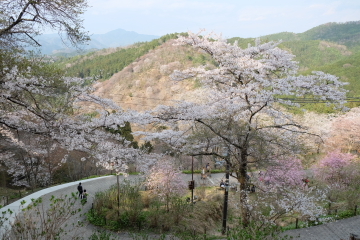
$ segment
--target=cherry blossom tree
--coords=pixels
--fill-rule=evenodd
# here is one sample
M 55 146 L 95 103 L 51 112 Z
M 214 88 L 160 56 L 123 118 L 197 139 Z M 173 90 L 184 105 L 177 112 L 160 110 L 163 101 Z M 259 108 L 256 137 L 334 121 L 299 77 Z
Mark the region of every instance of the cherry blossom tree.
M 47 72 L 42 72 L 41 76 L 37 76 L 29 72 L 18 72 L 15 68 L 3 76 L 2 93 L 0 100 L 2 103 L 0 122 L 3 128 L 14 131 L 21 131 L 51 139 L 68 151 L 77 150 L 87 152 L 105 163 L 117 156 L 121 156 L 124 159 L 132 158 L 135 159 L 141 152 L 128 147 L 129 143 L 123 136 L 113 134 L 105 130 L 105 128 L 111 128 L 115 129 L 119 126 L 123 126 L 129 120 L 136 122 L 136 118 L 142 121 L 140 115 L 134 112 L 129 111 L 125 112 L 118 106 L 109 100 L 103 99 L 91 94 L 92 90 L 90 87 L 85 87 L 81 86 L 82 82 L 78 79 L 58 77 L 58 79 L 47 76 Z M 97 113 L 97 117 L 90 117 L 86 114 L 86 110 L 91 103 L 94 106 Z M 116 161 L 120 171 L 125 171 L 123 161 Z M 10 138 L 19 145 L 25 145 L 14 138 Z M 115 113 L 109 114 L 108 108 Z M 126 153 L 128 148 L 130 154 Z
M 265 172 L 263 171 L 259 174 L 258 179 L 253 179 L 252 182 L 256 187 L 256 196 L 250 201 L 249 208 L 251 209 L 250 213 L 250 219 L 257 220 L 256 224 L 260 229 L 267 224 L 275 224 L 280 218 L 289 217 L 293 218 L 294 216 L 301 217 L 308 220 L 315 221 L 318 217 L 323 215 L 326 213 L 324 208 L 319 203 L 323 204 L 327 202 L 327 189 L 320 189 L 310 186 L 305 186 L 303 179 L 306 178 L 306 174 L 304 170 L 300 159 L 292 157 L 290 158 L 279 157 L 269 162 Z M 264 215 L 263 212 L 264 209 L 271 209 L 269 213 Z
M 321 152 L 327 151 L 328 147 L 328 140 L 331 135 L 333 130 L 332 125 L 334 120 L 338 117 L 338 113 L 331 113 L 333 114 L 325 113 L 327 114 L 307 111 L 306 110 L 303 114 L 299 114 L 294 116 L 301 125 L 305 127 L 310 132 L 315 134 L 311 136 L 307 135 L 304 135 L 301 140 L 306 146 L 307 151 L 308 149 L 308 154 L 314 155 L 314 157 Z M 308 164 L 310 168 L 310 166 L 317 160 L 313 159 L 314 162 Z
M 8 173 L 12 175 L 13 185 L 30 187 L 33 189 L 39 186 L 47 186 L 53 183 L 53 176 L 55 171 L 60 167 L 60 163 L 66 152 L 64 149 L 59 148 L 59 144 L 51 140 L 40 135 L 35 136 L 25 132 L 13 134 L 9 131 L 4 130 L 0 130 L 0 134 L 11 136 L 12 139 L 7 138 L 7 143 L 2 142 L 7 147 L 6 152 L 9 154 L 5 157 L 0 157 L 0 161 L 4 163 L 8 170 Z
M 318 165 L 315 170 L 317 177 L 321 179 L 327 183 L 331 185 L 339 187 L 343 187 L 347 186 L 353 177 L 354 174 L 357 175 L 357 173 L 349 171 L 350 170 L 348 167 L 352 162 L 356 156 L 348 153 L 341 153 L 340 150 L 334 150 L 336 151 L 329 152 L 325 157 L 321 159 Z
M 340 149 L 349 153 L 359 152 L 360 148 L 360 133 L 359 135 L 360 129 L 360 108 L 353 108 L 348 112 L 334 119 L 330 128 L 330 135 L 326 142 L 329 150 L 332 151 L 335 149 L 342 148 Z
M 348 153 L 343 153 L 337 149 L 337 150 L 330 152 L 324 157 L 320 160 L 318 164 L 314 167 L 315 176 L 317 180 L 330 190 L 327 192 L 327 198 L 329 202 L 329 210 L 333 202 L 343 202 L 347 203 L 348 209 L 353 209 L 356 205 L 360 203 L 359 200 L 360 196 L 359 187 L 360 180 L 359 175 L 360 164 L 356 156 Z
M 301 163 L 301 160 L 297 158 L 278 158 L 272 163 L 268 166 L 266 170 L 263 174 L 264 181 L 272 185 L 279 186 L 283 186 L 290 187 L 288 186 L 298 187 L 303 185 L 303 180 L 305 176 L 304 170 Z
M 146 184 L 148 188 L 153 194 L 157 195 L 161 199 L 165 201 L 167 210 L 169 210 L 169 203 L 172 197 L 181 196 L 186 193 L 187 186 L 181 176 L 181 172 L 168 160 L 161 160 L 156 163 L 151 169 L 146 180 Z
M 5 136 L 19 147 L 24 148 L 26 143 L 11 135 L 14 131 L 23 132 L 49 140 L 68 152 L 75 150 L 85 152 L 91 157 L 97 159 L 99 164 L 114 169 L 119 173 L 127 171 L 127 163 L 145 160 L 143 166 L 151 165 L 154 157 L 145 158 L 143 152 L 129 147 L 129 143 L 124 136 L 110 133 L 109 129 L 116 130 L 119 126 L 123 127 L 128 122 L 140 124 L 146 119 L 146 115 L 131 111 L 125 111 L 108 99 L 104 99 L 93 94 L 94 90 L 91 86 L 87 86 L 82 79 L 69 77 L 65 77 L 65 72 L 51 65 L 39 56 L 33 56 L 19 49 L 29 44 L 36 43 L 35 36 L 39 34 L 47 27 L 65 34 L 73 45 L 80 44 L 89 38 L 82 30 L 82 23 L 80 17 L 87 5 L 85 0 L 66 1 L 60 0 L 25 1 L 21 0 L 9 1 L 0 1 L 0 46 L 0 59 L 6 59 L 0 62 L 0 126 L 5 132 Z
M 261 43 L 258 38 L 253 46 L 244 49 L 240 48 L 237 44 L 229 44 L 220 35 L 212 34 L 206 35 L 202 33 L 196 34 L 189 32 L 188 37 L 179 36 L 177 43 L 181 45 L 188 45 L 202 53 L 210 56 L 216 64 L 192 68 L 182 71 L 175 71 L 172 75 L 173 81 L 179 81 L 196 78 L 204 88 L 203 94 L 194 101 L 188 102 L 184 101 L 174 106 L 159 106 L 153 113 L 153 122 L 170 127 L 164 131 L 155 133 L 145 133 L 148 139 L 157 138 L 167 142 L 180 152 L 192 155 L 216 155 L 226 160 L 230 166 L 231 176 L 235 177 L 240 184 L 240 205 L 243 225 L 248 225 L 250 213 L 246 188 L 247 184 L 246 180 L 249 164 L 263 165 L 268 161 L 278 156 L 288 156 L 300 152 L 299 136 L 308 133 L 302 126 L 295 121 L 291 115 L 284 112 L 280 104 L 297 105 L 280 96 L 290 96 L 299 97 L 307 95 L 336 104 L 340 107 L 344 100 L 346 91 L 342 89 L 343 83 L 339 81 L 337 77 L 321 72 L 313 72 L 313 75 L 303 76 L 297 74 L 298 64 L 293 60 L 294 56 L 286 51 L 276 47 L 280 43 L 274 42 Z M 207 132 L 204 137 L 193 140 L 193 135 L 199 128 L 201 132 Z M 214 149 L 227 148 L 230 156 L 226 157 Z

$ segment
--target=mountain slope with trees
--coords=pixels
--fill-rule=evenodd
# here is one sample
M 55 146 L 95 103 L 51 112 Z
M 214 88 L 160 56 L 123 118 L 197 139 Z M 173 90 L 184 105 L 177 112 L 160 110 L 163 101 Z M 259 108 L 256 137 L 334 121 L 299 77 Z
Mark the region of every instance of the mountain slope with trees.
M 267 35 L 260 37 L 270 40 L 281 40 L 286 41 L 317 40 L 321 40 L 328 41 L 344 45 L 351 48 L 354 47 L 358 47 L 360 43 L 360 21 L 350 21 L 352 22 L 338 23 L 328 23 L 320 25 L 302 33 L 297 33 L 285 32 Z
M 170 93 L 166 78 L 169 73 L 163 74 L 165 66 L 172 66 L 168 69 L 183 69 L 183 67 L 193 65 L 212 64 L 203 53 L 190 50 L 181 50 L 176 46 L 169 44 L 169 40 L 177 38 L 177 34 L 169 34 L 158 39 L 133 45 L 126 48 L 108 49 L 72 58 L 64 58 L 56 62 L 66 69 L 68 75 L 84 78 L 89 77 L 94 81 L 98 79 L 101 81 L 108 80 L 103 83 L 97 83 L 96 87 L 109 90 L 106 95 L 112 92 L 117 99 L 128 99 L 136 109 L 147 108 L 142 104 L 145 100 L 148 106 L 156 107 L 160 100 L 173 100 L 179 95 L 188 93 L 189 89 L 179 88 L 176 95 Z M 352 91 L 348 92 L 349 97 L 360 95 L 360 89 L 352 86 L 357 86 L 357 82 L 360 42 L 355 36 L 360 33 L 360 22 L 350 22 L 346 23 L 330 23 L 319 26 L 302 33 L 279 33 L 261 37 L 262 42 L 283 40 L 279 47 L 295 55 L 295 59 L 299 64 L 301 74 L 308 74 L 315 70 L 321 70 L 337 76 L 343 81 L 350 82 L 346 88 Z M 240 47 L 245 48 L 250 44 L 254 46 L 255 38 L 230 38 L 229 42 L 237 41 Z M 147 89 L 153 99 L 135 98 L 140 96 L 145 97 Z M 138 84 L 144 79 L 148 79 L 145 84 Z M 195 86 L 197 82 L 189 84 Z

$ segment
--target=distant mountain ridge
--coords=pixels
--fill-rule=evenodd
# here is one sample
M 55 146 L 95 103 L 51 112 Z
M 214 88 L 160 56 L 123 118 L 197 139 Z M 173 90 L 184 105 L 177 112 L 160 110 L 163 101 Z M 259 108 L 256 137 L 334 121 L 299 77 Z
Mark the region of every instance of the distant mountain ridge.
M 351 22 L 340 23 L 336 23 L 332 22 L 320 25 L 302 33 L 283 32 L 274 34 L 267 35 L 260 37 L 263 39 L 273 40 L 294 41 L 317 40 L 323 40 L 333 42 L 344 45 L 348 47 L 352 47 L 360 44 L 360 21 L 349 21 Z
M 139 42 L 146 42 L 155 39 L 159 38 L 159 36 L 142 34 L 137 33 L 133 31 L 128 31 L 122 29 L 118 29 L 111 31 L 104 34 L 95 34 L 91 35 L 91 41 L 86 45 L 81 46 L 84 50 L 95 49 L 112 48 L 116 47 L 127 46 Z M 37 37 L 36 39 L 42 46 L 36 49 L 36 50 L 40 50 L 42 54 L 47 54 L 47 55 L 59 53 L 63 52 L 67 53 L 75 51 L 75 49 L 69 48 L 64 45 L 59 35 L 57 34 L 44 34 Z M 31 48 L 34 50 L 35 48 Z

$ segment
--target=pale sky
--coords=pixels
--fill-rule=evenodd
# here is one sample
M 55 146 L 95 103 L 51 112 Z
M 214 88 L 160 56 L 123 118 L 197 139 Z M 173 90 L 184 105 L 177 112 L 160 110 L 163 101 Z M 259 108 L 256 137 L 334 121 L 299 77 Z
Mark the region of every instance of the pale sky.
M 129 31 L 134 31 L 138 33 L 162 36 L 169 33 L 190 31 L 197 32 L 201 29 L 222 33 L 225 38 L 232 37 L 256 37 L 285 31 L 289 32 L 300 33 L 322 24 L 330 22 L 360 21 L 360 0 L 344 0 L 340 1 L 330 0 L 227 0 L 105 0 L 88 0 L 90 7 L 84 15 L 84 25 L 86 30 L 93 34 L 101 34 L 120 28 Z

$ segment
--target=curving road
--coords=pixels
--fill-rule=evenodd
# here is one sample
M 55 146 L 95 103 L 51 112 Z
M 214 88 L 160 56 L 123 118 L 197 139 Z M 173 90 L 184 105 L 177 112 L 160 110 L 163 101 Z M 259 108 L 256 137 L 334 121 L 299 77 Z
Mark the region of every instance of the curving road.
M 354 217 L 325 224 L 313 227 L 286 231 L 284 235 L 295 236 L 293 237 L 301 236 L 297 239 L 310 240 L 345 240 L 349 239 L 350 233 L 360 235 L 360 216 Z M 9 209 L 18 214 L 20 207 L 20 202 L 23 200 L 30 204 L 31 198 L 35 199 L 41 197 L 43 198 L 45 207 L 49 204 L 49 199 L 52 195 L 59 196 L 69 195 L 73 192 L 77 192 L 78 182 L 64 184 L 45 189 L 30 195 L 9 205 L 8 205 L 1 209 L 2 212 Z M 86 189 L 89 194 L 88 201 L 84 208 L 84 212 L 88 212 L 90 210 L 94 195 L 96 192 L 106 190 L 117 182 L 116 176 L 108 176 L 99 178 L 84 180 L 81 181 L 84 189 Z M 202 181 L 199 174 L 194 174 L 194 179 L 197 186 L 201 185 L 210 186 L 219 186 L 220 180 L 225 178 L 225 174 L 212 174 L 212 177 Z M 70 234 L 71 235 L 77 235 L 81 236 L 85 239 L 89 239 L 91 235 L 97 228 L 92 225 L 87 225 Z M 125 233 L 118 233 L 119 239 L 129 240 L 134 238 Z M 75 222 L 79 220 L 85 220 L 84 216 L 75 215 L 70 221 Z M 183 174 L 184 180 L 189 181 L 191 180 L 191 174 Z M 4 226 L 9 226 L 15 219 L 11 216 Z M 132 180 L 139 178 L 139 176 L 130 175 L 127 179 Z M 5 230 L 3 226 L 0 230 L 0 235 Z M 124 176 L 119 176 L 120 181 L 124 180 Z M 235 183 L 235 180 L 230 179 L 230 184 Z
M 84 189 L 86 189 L 89 194 L 88 201 L 84 207 L 83 213 L 88 212 L 91 208 L 94 196 L 96 192 L 103 191 L 107 189 L 118 182 L 116 176 L 105 176 L 107 177 L 102 177 L 63 184 L 45 189 L 27 196 L 13 203 L 8 205 L 1 209 L 1 213 L 7 211 L 8 209 L 15 213 L 11 215 L 7 214 L 4 216 L 10 218 L 3 225 L 0 230 L 0 239 L 5 229 L 11 226 L 14 221 L 14 215 L 19 213 L 21 210 L 21 206 L 26 207 L 31 201 L 31 199 L 36 199 L 42 196 L 44 207 L 49 206 L 50 202 L 49 200 L 52 195 L 57 196 L 63 196 L 67 195 L 70 196 L 72 192 L 77 192 L 78 183 L 81 182 Z M 199 174 L 194 174 L 194 178 L 196 185 L 217 186 L 220 182 L 221 178 L 225 178 L 225 174 L 215 174 L 210 178 L 206 180 L 201 180 Z M 81 236 L 85 239 L 88 239 L 97 228 L 91 225 L 88 225 L 76 230 L 76 232 L 72 232 L 71 235 L 77 235 Z M 73 216 L 69 223 L 73 223 L 79 220 L 85 220 L 85 217 L 79 215 Z M 119 234 L 120 238 L 125 240 L 130 239 L 134 239 L 125 233 Z M 142 176 L 131 175 L 125 179 L 132 180 L 137 179 Z M 184 180 L 189 181 L 191 180 L 191 174 L 184 174 L 183 176 Z M 122 181 L 126 178 L 119 176 L 119 180 Z M 22 200 L 26 202 L 25 204 L 21 204 Z

